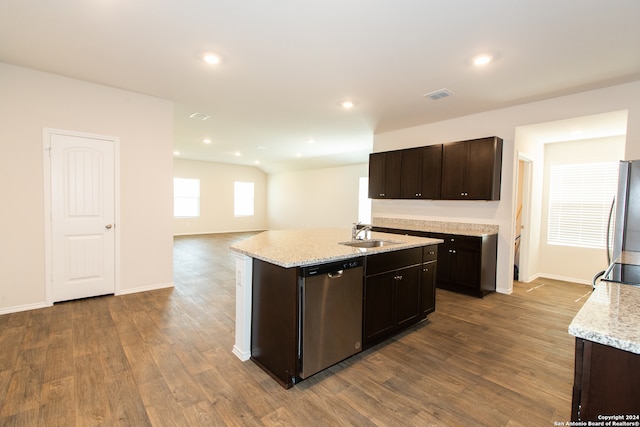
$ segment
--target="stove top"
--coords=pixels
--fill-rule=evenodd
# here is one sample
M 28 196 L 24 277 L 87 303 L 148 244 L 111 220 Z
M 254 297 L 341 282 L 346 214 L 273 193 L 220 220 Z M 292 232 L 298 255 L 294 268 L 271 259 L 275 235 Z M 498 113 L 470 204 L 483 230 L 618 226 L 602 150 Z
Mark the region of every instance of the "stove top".
M 611 282 L 640 286 L 640 265 L 634 264 L 626 264 L 615 262 L 609 267 L 601 280 Z

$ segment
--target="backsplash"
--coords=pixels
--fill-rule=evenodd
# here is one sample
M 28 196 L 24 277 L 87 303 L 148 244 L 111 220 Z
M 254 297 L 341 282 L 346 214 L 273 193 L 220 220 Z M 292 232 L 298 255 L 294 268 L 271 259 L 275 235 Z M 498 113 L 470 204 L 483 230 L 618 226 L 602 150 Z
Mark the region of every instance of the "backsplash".
M 383 218 L 375 217 L 372 220 L 372 224 L 377 227 L 402 229 L 418 231 L 425 231 L 437 233 L 472 235 L 497 234 L 499 229 L 498 225 L 438 221 L 434 221 L 415 219 Z

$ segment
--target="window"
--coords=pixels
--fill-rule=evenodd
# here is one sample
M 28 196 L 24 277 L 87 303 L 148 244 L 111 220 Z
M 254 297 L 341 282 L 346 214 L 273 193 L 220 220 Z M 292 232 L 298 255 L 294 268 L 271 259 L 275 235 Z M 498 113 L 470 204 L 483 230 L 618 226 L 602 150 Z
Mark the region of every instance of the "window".
M 200 213 L 200 180 L 194 179 L 174 178 L 174 217 L 199 217 Z
M 254 216 L 254 182 L 234 182 L 234 214 L 236 217 L 247 216 Z
M 611 204 L 617 190 L 618 162 L 599 162 L 597 163 L 567 164 L 551 165 L 550 172 L 549 220 L 548 235 L 547 239 L 549 244 L 598 248 L 606 248 L 606 238 L 607 226 Z

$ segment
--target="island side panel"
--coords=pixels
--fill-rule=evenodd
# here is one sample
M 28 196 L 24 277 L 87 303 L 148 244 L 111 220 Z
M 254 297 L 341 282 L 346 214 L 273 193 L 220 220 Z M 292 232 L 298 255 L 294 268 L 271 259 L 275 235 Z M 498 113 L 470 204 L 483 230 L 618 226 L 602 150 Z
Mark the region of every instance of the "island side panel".
M 251 357 L 259 366 L 286 388 L 293 386 L 294 380 L 298 373 L 297 366 L 297 327 L 298 323 L 297 268 L 284 268 L 255 258 L 253 263 Z
M 236 253 L 235 255 L 236 265 L 236 316 L 235 343 L 233 347 L 233 353 L 242 361 L 246 361 L 250 359 L 251 353 L 251 304 L 252 298 L 251 294 L 252 288 L 252 258 L 245 255 Z

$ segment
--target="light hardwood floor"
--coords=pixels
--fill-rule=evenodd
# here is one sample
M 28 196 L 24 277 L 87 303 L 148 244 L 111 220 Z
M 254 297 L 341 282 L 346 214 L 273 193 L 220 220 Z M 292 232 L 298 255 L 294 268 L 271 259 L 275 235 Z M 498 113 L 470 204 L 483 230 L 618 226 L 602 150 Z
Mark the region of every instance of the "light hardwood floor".
M 586 298 L 589 286 L 538 279 L 534 284 L 515 283 L 513 295 L 492 294 L 481 300 L 438 289 L 436 311 L 429 320 L 385 343 L 357 355 L 286 390 L 251 362 L 240 362 L 231 352 L 234 339 L 235 282 L 234 261 L 228 245 L 252 233 L 175 238 L 175 288 L 115 297 L 111 296 L 61 303 L 49 308 L 0 316 L 0 426 L 87 426 L 98 425 L 139 426 L 337 426 L 550 426 L 570 419 L 574 340 L 567 332 L 567 326 Z

